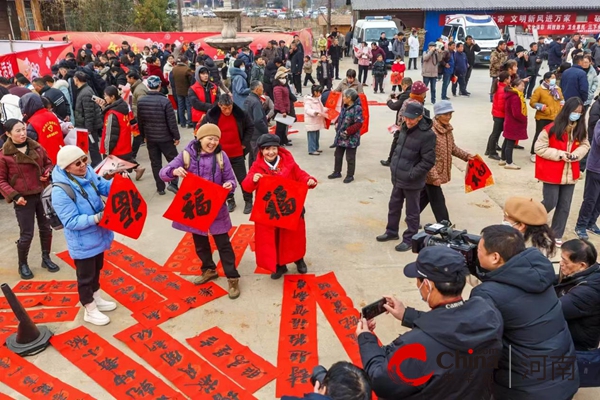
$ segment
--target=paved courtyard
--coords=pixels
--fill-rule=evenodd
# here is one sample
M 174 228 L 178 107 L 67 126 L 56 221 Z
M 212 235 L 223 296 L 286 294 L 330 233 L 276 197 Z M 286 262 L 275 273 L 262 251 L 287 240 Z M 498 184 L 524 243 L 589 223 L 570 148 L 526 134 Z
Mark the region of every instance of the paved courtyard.
M 290 149 L 300 166 L 319 180 L 319 187 L 309 192 L 306 204 L 306 215 L 308 250 L 305 258 L 310 272 L 319 275 L 333 271 L 356 307 L 361 307 L 378 299 L 385 294 L 395 295 L 408 305 L 424 310 L 428 307 L 421 301 L 415 282 L 403 277 L 403 265 L 415 259 L 415 254 L 395 252 L 395 242 L 377 243 L 374 238 L 385 231 L 388 201 L 391 189 L 389 169 L 380 165 L 379 160 L 387 157 L 392 138 L 386 128 L 394 122 L 395 112 L 384 106 L 370 106 L 370 128 L 358 150 L 355 182 L 348 184 L 326 178 L 333 171 L 333 149 L 328 148 L 334 136 L 333 129 L 321 133 L 322 156 L 308 156 L 305 129 L 298 123 L 299 134 L 292 135 L 293 145 Z M 277 366 L 277 356 L 283 280 L 273 281 L 266 275 L 255 274 L 255 256 L 248 247 L 239 265 L 241 297 L 233 301 L 224 296 L 163 323 L 159 327 L 186 346 L 186 340 L 216 325 L 272 364 Z M 542 184 L 534 179 L 534 165 L 528 160 L 531 139 L 522 143 L 526 150 L 515 150 L 515 163 L 523 168 L 517 171 L 506 170 L 490 161 L 496 185 L 466 195 L 464 191 L 464 162 L 455 160 L 452 182 L 443 187 L 452 221 L 458 227 L 476 234 L 485 226 L 502 222 L 502 205 L 507 197 L 517 195 L 541 199 Z M 147 152 L 142 147 L 139 160 L 147 169 L 147 174 L 137 185 L 148 204 L 148 218 L 141 238 L 134 240 L 118 235 L 115 239 L 161 265 L 167 260 L 183 236 L 162 216 L 174 195 L 158 196 L 150 170 Z M 456 111 L 452 121 L 456 143 L 460 148 L 482 155 L 492 126 L 491 107 L 488 94 L 490 81 L 487 68 L 476 68 L 468 88 L 473 96 L 451 98 Z M 27 359 L 42 370 L 98 399 L 111 399 L 109 393 L 51 346 L 41 354 Z M 12 206 L 2 203 L 0 207 L 0 278 L 12 287 L 19 281 L 15 243 L 18 237 L 18 228 Z M 128 309 L 121 307 L 109 314 L 112 323 L 104 327 L 86 326 L 152 372 L 161 377 L 151 366 L 113 336 L 136 323 Z M 319 362 L 327 367 L 339 360 L 349 360 L 347 355 L 321 310 L 317 314 Z M 30 257 L 30 264 L 37 280 L 75 280 L 74 270 L 54 256 L 55 261 L 62 267 L 60 272 L 52 275 L 39 267 L 40 261 L 39 245 L 35 240 Z M 376 333 L 384 344 L 406 330 L 390 316 L 380 316 L 377 321 Z M 583 185 L 582 180 L 576 186 L 570 218 L 564 240 L 576 237 L 573 230 L 582 197 Z M 83 310 L 73 322 L 51 323 L 47 325 L 56 335 L 83 325 Z M 249 223 L 248 216 L 242 214 L 242 194 L 237 190 L 238 208 L 231 215 L 234 226 Z M 275 399 L 275 384 L 274 380 L 253 394 L 258 399 Z M 579 391 L 575 398 L 579 400 L 600 398 L 600 390 L 588 389 Z M 62 232 L 56 232 L 52 252 L 63 252 L 66 248 Z M 0 382 L 0 392 L 17 399 L 26 398 Z M 364 90 L 370 100 L 386 101 L 387 94 L 372 94 L 372 89 Z M 192 130 L 183 130 L 180 149 L 192 139 Z M 429 208 L 422 213 L 421 223 L 433 222 L 433 214 Z M 533 136 L 535 110 L 529 109 L 529 136 Z M 354 66 L 346 58 L 342 63 L 342 71 Z M 415 80 L 420 78 L 420 71 L 406 71 Z M 215 282 L 226 289 L 227 282 L 223 277 Z M 591 241 L 600 247 L 600 239 L 592 237 Z M 429 100 L 426 105 L 433 113 L 433 108 Z M 442 86 L 438 82 L 438 100 Z M 386 88 L 388 94 L 391 88 L 387 81 Z M 296 268 L 290 265 L 290 273 Z

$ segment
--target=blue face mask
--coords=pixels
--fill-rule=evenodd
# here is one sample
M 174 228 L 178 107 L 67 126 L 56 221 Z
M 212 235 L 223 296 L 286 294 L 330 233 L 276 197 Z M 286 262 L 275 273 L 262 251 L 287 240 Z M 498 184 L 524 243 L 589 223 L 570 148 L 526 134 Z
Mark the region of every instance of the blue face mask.
M 573 122 L 574 122 L 580 119 L 581 115 L 580 113 L 576 113 L 574 112 L 569 115 L 569 120 Z
M 555 86 L 556 84 L 556 79 L 550 79 L 549 83 L 551 87 L 552 86 Z

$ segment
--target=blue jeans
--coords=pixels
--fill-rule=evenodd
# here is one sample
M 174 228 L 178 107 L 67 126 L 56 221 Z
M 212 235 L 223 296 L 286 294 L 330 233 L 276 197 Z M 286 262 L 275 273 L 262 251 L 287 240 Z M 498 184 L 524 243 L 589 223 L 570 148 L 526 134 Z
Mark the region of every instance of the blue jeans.
M 432 104 L 435 104 L 436 100 L 436 86 L 437 78 L 435 77 L 423 77 L 423 81 L 426 87 L 430 85 L 430 95 Z
M 313 153 L 319 150 L 319 145 L 320 131 L 318 130 L 316 131 L 307 131 L 308 143 L 308 151 L 309 153 Z
M 441 94 L 442 99 L 446 99 L 448 98 L 447 94 L 447 90 L 449 85 L 451 81 L 451 78 L 453 74 L 451 73 L 444 72 L 443 75 L 442 91 Z
M 186 96 L 177 95 L 177 108 L 179 123 L 184 128 L 188 123 L 190 124 L 192 123 L 191 112 L 191 104 L 188 97 Z M 187 112 L 187 120 L 186 117 L 186 110 Z

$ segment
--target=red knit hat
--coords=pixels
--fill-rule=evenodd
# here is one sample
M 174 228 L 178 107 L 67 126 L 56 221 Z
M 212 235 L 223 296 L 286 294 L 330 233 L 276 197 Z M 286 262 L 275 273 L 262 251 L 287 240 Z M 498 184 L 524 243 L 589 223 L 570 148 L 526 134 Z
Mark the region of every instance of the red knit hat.
M 427 86 L 421 81 L 417 81 L 413 83 L 411 87 L 411 93 L 413 94 L 420 95 L 426 93 L 428 90 Z
M 507 46 L 514 46 L 514 42 L 512 41 L 508 41 L 507 44 Z

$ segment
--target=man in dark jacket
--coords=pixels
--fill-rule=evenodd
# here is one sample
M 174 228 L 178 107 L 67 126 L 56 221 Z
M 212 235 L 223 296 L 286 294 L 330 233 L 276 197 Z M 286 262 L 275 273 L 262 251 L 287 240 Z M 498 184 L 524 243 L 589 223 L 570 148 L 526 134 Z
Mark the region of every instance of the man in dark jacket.
M 250 150 L 248 153 L 248 168 L 250 169 L 256 159 L 257 151 L 257 141 L 260 136 L 264 134 L 268 134 L 268 126 L 266 117 L 261 99 L 261 96 L 263 96 L 264 90 L 262 82 L 258 81 L 252 81 L 250 85 L 250 93 L 245 101 L 244 106 L 245 111 L 251 119 L 254 125 L 254 132 L 250 140 Z
M 91 164 L 93 167 L 99 164 L 102 160 L 99 150 L 99 138 L 101 134 L 103 123 L 102 112 L 100 106 L 93 100 L 94 92 L 91 87 L 87 84 L 88 77 L 83 71 L 77 71 L 73 77 L 73 81 L 77 89 L 77 95 L 74 110 L 74 114 L 75 120 L 73 125 L 77 128 L 82 128 L 87 129 L 89 140 L 89 149 L 91 160 Z
M 301 77 L 303 66 L 303 54 L 294 42 L 290 47 L 290 52 L 291 72 L 296 96 L 302 96 L 302 86 Z
M 412 330 L 400 336 L 387 346 L 380 347 L 377 337 L 368 329 L 372 322 L 362 318 L 357 327 L 358 342 L 363 366 L 372 383 L 372 388 L 381 400 L 404 399 L 490 399 L 490 385 L 494 367 L 502 348 L 502 318 L 497 309 L 482 299 L 476 298 L 464 301 L 462 295 L 468 273 L 463 255 L 447 247 L 431 246 L 421 250 L 416 261 L 407 265 L 404 269 L 405 277 L 416 278 L 417 289 L 422 298 L 432 309 L 428 312 L 421 312 L 409 307 L 393 297 L 386 297 L 385 310 Z M 421 346 L 422 351 L 419 357 L 412 355 L 403 359 L 402 353 L 417 345 Z
M 457 96 L 457 87 L 459 90 L 459 95 L 464 96 L 470 96 L 470 94 L 467 90 L 466 83 L 466 76 L 469 66 L 467 56 L 464 50 L 464 44 L 459 42 L 456 46 L 456 51 L 454 54 L 454 59 L 455 63 L 454 70 L 454 74 L 457 78 L 456 82 L 452 82 L 452 92 L 453 96 Z
M 530 80 L 526 83 L 526 87 L 524 91 L 526 95 L 527 99 L 530 99 L 536 84 L 537 79 L 541 65 L 543 60 L 541 55 L 538 49 L 538 43 L 533 42 L 530 44 L 529 61 L 528 59 L 527 75 Z
M 573 57 L 573 66 L 565 71 L 562 75 L 560 84 L 565 101 L 572 97 L 579 97 L 582 102 L 585 103 L 588 97 L 589 84 L 587 78 L 587 74 L 582 67 L 583 55 L 579 54 Z
M 424 108 L 422 104 L 410 103 L 402 114 L 404 118 L 400 131 L 397 144 L 391 162 L 391 175 L 393 187 L 389 203 L 388 220 L 385 233 L 377 237 L 377 241 L 382 242 L 399 239 L 399 225 L 403 206 L 406 201 L 406 218 L 407 228 L 404 232 L 402 242 L 395 247 L 396 251 L 408 251 L 411 247 L 412 237 L 418 232 L 420 219 L 420 193 L 425 185 L 426 175 L 435 163 L 436 134 L 432 131 L 432 120 L 424 115 Z
M 179 122 L 182 128 L 188 127 L 189 128 L 193 128 L 191 112 L 191 106 L 188 94 L 194 73 L 189 67 L 188 62 L 188 58 L 184 55 L 178 57 L 177 64 L 172 71 L 173 79 L 177 101 Z
M 480 45 L 476 44 L 472 36 L 468 35 L 465 42 L 464 51 L 467 57 L 468 65 L 467 72 L 465 78 L 465 83 L 467 86 L 471 76 L 473 67 L 475 64 L 475 54 L 481 51 Z
M 281 58 L 275 56 L 274 60 L 267 63 L 265 69 L 264 73 L 263 78 L 264 89 L 269 98 L 273 99 L 273 81 L 278 68 L 282 66 L 283 62 Z
M 562 62 L 562 52 L 561 45 L 549 36 L 548 38 L 549 42 L 546 46 L 546 54 L 547 52 L 549 71 L 556 71 Z
M 234 103 L 230 95 L 226 94 L 222 94 L 219 98 L 217 105 L 213 106 L 206 114 L 201 123 L 201 125 L 208 123 L 217 125 L 221 131 L 220 145 L 229 158 L 235 175 L 239 184 L 245 179 L 247 172 L 245 164 L 245 156 L 250 150 L 250 145 L 251 139 L 254 133 L 254 125 L 250 116 L 241 108 Z M 249 214 L 252 210 L 252 193 L 243 191 L 243 196 L 245 203 L 244 214 Z M 234 194 L 230 193 L 227 199 L 227 203 L 229 212 L 233 212 L 236 207 Z
M 172 161 L 178 154 L 176 146 L 179 144 L 180 138 L 175 113 L 169 99 L 160 92 L 161 80 L 155 76 L 150 76 L 147 81 L 147 85 L 149 90 L 147 95 L 139 99 L 137 108 L 139 129 L 147 144 L 147 148 L 156 185 L 159 195 L 165 195 L 165 184 L 159 176 L 160 169 L 162 168 L 162 156 L 164 155 L 168 162 Z M 178 182 L 177 178 L 168 185 L 167 190 L 177 194 L 178 188 Z
M 277 42 L 274 40 L 270 40 L 272 41 L 267 42 L 266 46 L 262 51 L 261 55 L 265 60 L 267 64 L 272 62 L 277 58 L 281 58 L 280 50 L 277 46 Z
M 70 105 L 68 101 L 65 97 L 63 93 L 58 89 L 52 88 L 46 84 L 43 78 L 37 78 L 32 81 L 32 84 L 35 90 L 40 96 L 48 98 L 52 104 L 52 111 L 63 121 L 67 121 L 70 116 Z
M 571 399 L 578 389 L 579 379 L 573 342 L 558 299 L 553 287 L 555 275 L 552 263 L 536 248 L 526 248 L 522 235 L 514 228 L 504 225 L 494 225 L 484 228 L 478 246 L 478 256 L 481 267 L 477 267 L 477 276 L 483 282 L 472 290 L 470 298 L 482 297 L 500 311 L 504 321 L 503 350 L 494 375 L 493 394 L 495 399 L 525 400 L 530 399 L 549 399 L 562 400 Z
M 328 50 L 328 53 L 331 59 L 332 64 L 334 71 L 334 79 L 339 80 L 339 62 L 342 55 L 342 49 L 339 43 L 338 39 L 334 39 L 332 45 Z
M 395 58 L 391 50 L 390 49 L 390 43 L 386 36 L 385 32 L 381 32 L 380 39 L 379 37 L 378 44 L 380 48 L 382 48 L 385 53 L 384 62 L 385 62 L 389 59 L 393 59 Z
M 186 64 L 189 63 L 188 68 L 189 66 L 190 65 L 195 65 L 197 54 L 195 48 L 195 44 L 194 42 L 190 42 L 188 47 L 184 54 Z M 177 59 L 180 60 L 182 59 L 181 56 Z
M 410 98 L 411 88 L 413 82 L 411 78 L 405 77 L 402 81 L 400 86 L 402 91 L 396 98 L 390 97 L 387 102 L 388 108 L 392 110 L 397 112 L 396 115 L 395 121 L 399 121 L 399 114 L 401 109 L 404 102 Z M 385 160 L 380 160 L 381 165 L 389 167 L 391 164 L 392 157 L 396 148 L 400 131 L 396 130 L 393 134 L 393 139 L 388 158 Z

